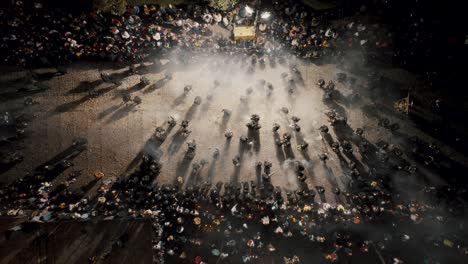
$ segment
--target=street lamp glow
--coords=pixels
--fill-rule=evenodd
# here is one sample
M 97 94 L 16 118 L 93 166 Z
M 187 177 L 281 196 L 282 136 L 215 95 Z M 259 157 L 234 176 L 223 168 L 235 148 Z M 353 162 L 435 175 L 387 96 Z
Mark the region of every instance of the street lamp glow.
M 271 13 L 269 12 L 262 12 L 261 14 L 261 18 L 265 20 L 271 17 Z

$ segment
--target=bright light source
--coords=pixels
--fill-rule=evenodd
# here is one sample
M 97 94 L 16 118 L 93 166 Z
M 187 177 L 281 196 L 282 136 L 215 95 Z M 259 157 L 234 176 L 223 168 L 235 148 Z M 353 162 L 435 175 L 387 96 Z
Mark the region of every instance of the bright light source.
M 245 10 L 248 15 L 252 15 L 254 11 L 252 8 L 247 5 L 245 6 Z
M 269 12 L 262 12 L 261 14 L 261 18 L 265 20 L 271 17 L 271 13 Z

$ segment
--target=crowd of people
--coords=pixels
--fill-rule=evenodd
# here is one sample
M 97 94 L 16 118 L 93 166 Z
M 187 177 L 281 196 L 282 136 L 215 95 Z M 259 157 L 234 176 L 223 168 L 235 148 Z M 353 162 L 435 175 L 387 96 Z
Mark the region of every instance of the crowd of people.
M 104 179 L 103 172 L 96 172 L 93 181 L 81 188 L 72 188 L 82 172 L 74 169 L 73 159 L 87 149 L 87 140 L 79 137 L 64 151 L 27 175 L 0 189 L 1 215 L 28 216 L 31 221 L 46 222 L 65 220 L 114 219 L 146 218 L 152 222 L 155 235 L 153 245 L 154 263 L 260 263 L 269 261 L 277 263 L 310 263 L 318 257 L 318 262 L 348 263 L 356 256 L 366 260 L 360 263 L 390 263 L 399 264 L 413 261 L 411 254 L 424 257 L 419 263 L 443 263 L 444 256 L 429 252 L 447 248 L 452 255 L 466 257 L 468 245 L 459 235 L 465 228 L 458 218 L 463 215 L 464 201 L 456 198 L 467 196 L 464 187 L 445 187 L 421 186 L 419 193 L 403 194 L 394 191 L 396 184 L 391 176 L 397 173 L 413 178 L 417 172 L 416 160 L 427 169 L 439 169 L 448 160 L 435 145 L 414 137 L 408 142 L 408 152 L 384 141 L 370 143 L 363 128 L 351 128 L 344 113 L 335 107 L 339 103 L 354 102 L 360 98 L 343 96 L 335 87 L 335 82 L 352 83 L 353 79 L 340 72 L 334 80 L 317 80 L 317 88 L 323 91 L 323 101 L 331 110 L 325 113 L 330 123 L 317 127 L 321 136 L 333 153 L 320 153 L 318 162 L 326 163 L 333 154 L 344 166 L 346 189 L 342 190 L 336 185 L 329 189 L 320 186 L 308 187 L 305 161 L 295 160 L 289 161 L 300 187 L 297 191 L 285 191 L 271 183 L 271 161 L 258 162 L 251 169 L 261 176 L 255 182 L 197 182 L 198 171 L 209 161 L 193 162 L 189 184 L 180 176 L 172 184 L 158 185 L 156 180 L 161 168 L 157 153 L 141 152 L 138 168 L 130 174 L 116 180 Z M 139 62 L 171 51 L 247 53 L 250 48 L 269 55 L 292 54 L 301 58 L 340 57 L 347 48 L 386 49 L 392 45 L 389 33 L 363 21 L 332 22 L 325 16 L 315 15 L 306 8 L 291 1 L 275 1 L 271 20 L 258 21 L 258 38 L 254 43 L 237 42 L 212 28 L 230 29 L 234 26 L 254 23 L 254 18 L 239 7 L 225 13 L 204 6 L 174 7 L 147 6 L 131 7 L 122 17 L 95 12 L 87 14 L 73 14 L 63 10 L 48 10 L 39 1 L 29 6 L 19 0 L 13 0 L 11 8 L 3 9 L 0 14 L 5 29 L 1 43 L 3 60 L 7 63 L 29 67 L 36 64 L 56 65 L 81 58 L 129 62 Z M 291 136 L 301 131 L 301 117 L 290 115 L 287 108 L 281 110 L 291 123 L 291 133 L 275 123 L 271 129 L 277 148 L 288 154 L 293 151 Z M 238 136 L 227 130 L 225 141 L 238 139 L 243 147 L 232 160 L 235 167 L 242 165 L 242 151 L 256 146 L 255 136 L 262 127 L 260 115 L 253 114 L 246 126 L 250 135 Z M 170 116 L 165 124 L 157 128 L 148 144 L 158 147 L 165 141 L 170 130 L 177 129 L 186 137 L 191 133 L 190 120 L 177 120 Z M 1 125 L 11 128 L 11 136 L 1 143 L 21 140 L 27 121 L 4 114 Z M 288 94 L 295 94 L 302 73 L 293 65 L 288 73 L 282 75 Z M 454 225 L 453 229 L 425 236 L 421 229 L 440 225 Z M 192 160 L 198 149 L 194 140 L 187 142 L 185 159 Z M 399 130 L 399 125 L 384 118 L 377 125 L 392 132 Z M 50 183 L 66 169 L 69 177 L 56 187 Z M 125 95 L 122 102 L 141 104 L 142 98 Z M 403 250 L 406 244 L 427 249 L 416 253 Z M 90 256 L 90 264 L 105 258 L 112 252 L 104 252 L 99 256 Z M 21 155 L 12 155 L 6 163 L 10 165 L 22 161 Z M 307 151 L 309 144 L 303 140 L 296 146 L 298 151 Z M 371 167 L 367 171 L 356 159 L 354 152 L 359 152 L 363 162 Z M 102 80 L 118 85 L 118 81 L 103 73 Z M 340 202 L 328 203 L 322 198 L 331 194 Z M 262 84 L 270 94 L 275 88 L 265 80 Z M 248 67 L 256 67 L 256 55 L 246 62 Z M 89 196 L 89 190 L 96 186 L 98 194 Z M 201 97 L 195 97 L 194 105 L 201 105 Z M 141 86 L 149 85 L 149 81 L 142 77 Z M 214 160 L 220 155 L 217 149 L 213 153 Z M 189 93 L 192 87 L 186 86 L 183 93 Z M 230 111 L 224 108 L 223 115 L 231 115 Z M 124 241 L 113 241 L 121 245 Z
M 272 55 L 278 54 L 291 53 L 306 59 L 317 58 L 327 55 L 341 56 L 346 49 L 356 48 L 385 49 L 391 47 L 391 35 L 376 24 L 370 24 L 365 19 L 338 23 L 331 20 L 332 15 L 314 13 L 300 4 L 289 1 L 275 1 L 268 17 L 254 19 L 255 14 L 244 11 L 245 5 L 240 5 L 228 12 L 218 11 L 207 6 L 191 5 L 182 7 L 149 5 L 130 7 L 125 14 L 118 16 L 98 12 L 86 13 L 73 13 L 66 10 L 47 8 L 40 2 L 29 3 L 13 0 L 10 8 L 2 9 L 0 15 L 4 30 L 1 44 L 2 50 L 2 59 L 4 63 L 30 67 L 36 65 L 58 65 L 82 58 L 126 62 L 130 61 L 139 62 L 174 49 L 209 52 L 219 52 L 238 53 L 255 51 Z M 232 32 L 233 27 L 258 24 L 258 36 L 256 40 L 248 41 L 234 41 L 231 33 L 222 33 L 222 28 Z
M 315 88 L 323 90 L 323 100 L 330 109 L 326 114 L 329 123 L 316 128 L 334 153 L 321 153 L 317 160 L 325 164 L 332 154 L 344 165 L 342 178 L 346 183 L 346 189 L 340 189 L 337 184 L 328 189 L 322 186 L 311 188 L 307 185 L 306 161 L 287 160 L 297 178 L 299 188 L 295 191 L 285 191 L 271 182 L 272 162 L 258 162 L 251 169 L 261 176 L 255 182 L 203 182 L 197 176 L 200 170 L 208 161 L 193 162 L 188 184 L 181 176 L 174 180 L 174 184 L 158 185 L 156 179 L 162 166 L 157 152 L 145 151 L 141 153 L 138 169 L 116 180 L 103 179 L 104 173 L 97 171 L 87 186 L 72 188 L 82 172 L 73 169 L 73 159 L 87 149 L 87 139 L 77 138 L 68 148 L 27 175 L 0 189 L 1 215 L 28 216 L 31 221 L 46 222 L 65 220 L 114 219 L 151 219 L 156 236 L 153 245 L 155 263 L 257 263 L 270 260 L 287 263 L 303 263 L 319 257 L 319 261 L 346 263 L 355 257 L 392 263 L 403 263 L 412 257 L 408 253 L 393 250 L 419 236 L 422 228 L 435 223 L 456 225 L 455 230 L 441 232 L 434 236 L 425 236 L 423 245 L 437 251 L 446 247 L 454 254 L 467 255 L 468 251 L 464 240 L 457 235 L 464 230 L 458 219 L 463 213 L 463 202 L 452 197 L 464 197 L 465 188 L 424 186 L 418 193 L 397 193 L 391 175 L 402 173 L 408 177 L 416 177 L 417 171 L 413 158 L 428 168 L 437 168 L 447 160 L 437 146 L 415 137 L 410 139 L 412 160 L 407 159 L 402 150 L 384 141 L 373 144 L 366 139 L 366 131 L 361 128 L 352 129 L 343 115 L 333 108 L 333 100 L 349 100 L 335 89 L 335 82 L 349 83 L 349 78 L 341 72 L 334 80 L 318 80 Z M 271 128 L 277 149 L 289 153 L 293 152 L 292 135 L 301 132 L 301 116 L 290 116 L 288 108 L 283 108 L 282 113 L 291 120 L 291 127 L 286 129 L 275 123 Z M 250 148 L 255 148 L 255 134 L 262 128 L 260 115 L 253 114 L 247 124 L 248 136 L 242 135 L 238 139 L 242 147 L 233 159 L 233 166 L 238 167 L 243 163 L 241 156 Z M 157 148 L 165 141 L 170 130 L 177 129 L 183 134 L 191 134 L 190 120 L 178 120 L 170 116 L 166 123 L 156 129 L 154 135 L 148 143 Z M 293 66 L 289 72 L 283 75 L 288 93 L 296 93 L 301 72 Z M 184 159 L 193 160 L 197 151 L 197 143 L 193 140 L 188 142 Z M 377 125 L 390 130 L 398 130 L 398 125 L 382 118 Z M 435 263 L 444 257 L 424 252 L 424 262 Z M 66 180 L 55 187 L 51 182 L 66 170 L 70 171 Z M 105 258 L 113 252 L 104 252 L 99 256 L 90 256 L 90 262 Z M 308 142 L 298 142 L 297 151 L 307 152 Z M 21 134 L 21 120 L 10 120 L 9 125 L 18 125 L 17 133 Z M 338 202 L 332 203 L 324 201 L 325 195 L 333 195 Z M 370 230 L 377 227 L 380 235 L 371 235 L 361 230 Z M 228 131 L 225 140 L 232 141 L 238 136 Z M 435 200 L 425 202 L 410 197 L 430 197 Z M 89 190 L 97 185 L 97 195 L 90 195 Z M 448 204 L 448 210 L 442 210 L 436 205 Z M 361 153 L 362 161 L 356 161 L 355 152 Z M 361 162 L 371 166 L 370 170 L 363 169 Z M 219 155 L 219 149 L 212 152 L 215 160 Z M 230 110 L 224 109 L 222 115 L 230 115 Z M 112 241 L 122 246 L 126 241 Z M 183 92 L 192 90 L 187 85 Z

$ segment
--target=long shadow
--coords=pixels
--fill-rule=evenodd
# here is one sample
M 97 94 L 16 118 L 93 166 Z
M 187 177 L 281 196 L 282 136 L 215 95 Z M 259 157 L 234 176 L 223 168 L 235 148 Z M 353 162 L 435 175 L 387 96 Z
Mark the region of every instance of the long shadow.
M 53 169 L 46 170 L 44 173 L 44 181 L 51 181 L 53 180 L 67 169 L 69 167 L 66 167 L 62 164 L 61 163 L 57 163 L 52 166 L 48 166 L 52 168 Z M 82 151 L 79 151 L 67 156 L 66 160 L 70 162 L 72 160 L 79 155 Z
M 246 150 L 247 150 L 247 148 L 245 144 L 246 143 L 244 143 L 240 141 L 239 140 L 238 152 L 242 162 L 242 159 Z
M 344 153 L 344 154 L 348 159 L 356 164 L 356 168 L 361 172 L 365 172 L 365 169 L 363 165 L 352 153 Z
M 179 162 L 176 169 L 176 177 L 174 180 L 174 185 L 177 181 L 177 177 L 182 177 L 184 180 L 185 182 L 187 172 L 189 168 L 192 161 L 192 159 L 190 159 L 187 153 L 186 153 L 181 161 L 179 161 Z
M 294 83 L 297 83 L 299 86 L 304 87 L 305 87 L 305 83 L 303 78 L 302 73 L 298 72 L 296 73 L 294 73 L 293 76 Z
M 208 170 L 207 178 L 207 182 L 211 184 L 213 182 L 213 178 L 216 170 L 216 164 L 218 160 L 219 159 L 213 159 Z
M 296 143 L 298 144 L 298 145 L 303 143 L 304 141 L 304 136 L 302 132 L 295 132 Z M 306 149 L 302 149 L 299 151 L 303 157 L 306 161 L 310 161 L 311 159 L 309 153 L 308 148 L 304 148 Z
M 74 110 L 76 108 L 87 101 L 93 98 L 93 96 L 89 95 L 87 95 L 83 97 L 75 101 L 74 101 L 57 106 L 54 110 L 52 114 L 57 114 L 66 112 Z
M 17 163 L 15 162 L 7 162 L 9 163 L 0 162 L 0 175 L 1 175 L 6 172 L 13 168 Z
M 106 122 L 108 124 L 115 122 L 125 117 L 136 108 L 137 105 L 135 104 L 128 104 L 121 108 L 116 111 L 112 115 Z
M 67 187 L 63 184 L 60 185 L 51 192 L 49 194 L 49 201 L 54 200 L 55 200 L 55 205 L 59 206 L 60 202 L 65 202 L 66 204 L 70 204 L 78 202 L 81 198 L 87 197 L 89 192 L 94 188 L 99 181 L 98 179 L 94 178 L 93 179 L 93 180 L 83 186 L 81 186 L 77 192 L 73 192 L 72 195 L 65 197 L 60 197 L 62 191 L 66 191 Z M 65 198 L 67 200 L 62 200 Z
M 87 184 L 81 187 L 80 190 L 84 195 L 84 196 L 88 196 L 87 195 L 96 185 L 99 181 L 99 180 L 95 178 Z
M 279 146 L 275 145 L 276 151 L 276 156 L 281 165 L 282 164 L 283 164 L 285 160 L 285 155 L 281 146 Z M 274 132 L 273 134 L 273 138 L 275 143 L 279 140 L 281 139 L 280 136 L 278 132 Z
M 16 91 L 6 92 L 0 93 L 0 102 L 2 103 L 7 102 L 11 100 L 14 100 L 30 96 L 34 95 L 38 93 L 44 92 L 46 90 L 40 89 L 36 90 L 29 90 L 31 91 L 26 90 Z
M 82 104 L 86 102 L 91 99 L 95 98 L 109 92 L 114 89 L 115 86 L 112 85 L 112 86 L 101 89 L 95 92 L 97 93 L 93 95 L 89 94 L 75 101 L 74 101 L 57 106 L 49 115 L 50 116 L 57 114 L 58 114 L 73 110 Z
M 247 97 L 246 101 L 241 103 L 236 112 L 236 121 L 238 122 L 242 121 L 243 116 L 249 112 L 250 112 L 249 101 L 249 97 Z
M 167 123 L 166 122 L 167 128 L 164 130 L 166 130 L 165 137 L 161 138 L 162 137 L 156 138 L 154 133 L 154 135 L 153 135 L 145 146 L 145 149 L 148 150 L 148 148 L 151 149 L 155 149 L 159 148 L 162 144 L 167 138 L 167 136 L 171 133 L 174 128 L 174 126 L 172 126 Z
M 117 98 L 132 94 L 133 93 L 138 91 L 146 87 L 145 85 L 139 82 L 131 87 L 127 88 L 129 89 L 122 90 L 117 94 L 113 97 L 113 99 L 117 99 Z
M 61 184 L 55 188 L 52 192 L 49 193 L 49 203 L 54 205 L 58 207 L 60 203 L 73 204 L 78 202 L 82 199 L 91 197 L 95 194 L 91 192 L 96 185 L 99 181 L 98 179 L 94 179 L 87 184 L 81 187 L 77 191 L 69 192 L 67 191 L 67 187 L 63 184 Z
M 199 114 L 198 119 L 202 118 L 204 114 L 208 111 L 213 101 L 213 98 L 207 99 L 209 98 L 207 98 L 201 107 L 200 112 L 200 116 Z
M 163 87 L 170 79 L 164 78 L 157 81 L 157 82 L 148 86 L 143 92 L 143 94 L 146 94 L 154 92 L 154 91 L 159 89 Z
M 220 133 L 224 133 L 226 131 L 227 125 L 230 119 L 230 115 L 223 115 L 222 120 L 219 126 L 219 129 Z
M 323 164 L 323 166 L 325 173 L 325 177 L 328 181 L 332 187 L 333 188 L 338 187 L 338 183 L 336 178 L 331 169 L 325 164 Z
M 8 80 L 2 81 L 0 79 L 0 87 L 1 89 L 5 89 L 9 87 L 18 86 L 22 86 L 32 82 L 33 81 L 30 75 L 26 75 L 24 76 Z
M 131 161 L 127 166 L 121 176 L 125 176 L 129 174 L 140 162 L 143 157 L 144 153 L 143 149 L 137 153 L 137 154 Z
M 200 165 L 200 168 L 196 171 L 192 171 L 189 176 L 189 178 L 185 181 L 187 182 L 187 186 L 196 186 L 200 184 L 201 180 L 201 174 L 204 167 L 204 165 Z
M 230 149 L 231 141 L 233 140 L 226 140 L 224 145 L 223 152 L 222 156 L 225 157 L 228 153 L 229 147 Z
M 230 181 L 231 183 L 235 183 L 239 182 L 240 176 L 241 168 L 243 164 L 243 157 L 246 149 L 244 145 L 244 143 L 239 141 L 239 150 L 238 154 L 240 159 L 240 166 L 235 166 L 235 168 Z
M 173 155 L 177 153 L 179 151 L 185 140 L 185 136 L 183 134 L 181 130 L 179 130 L 172 136 L 172 140 L 167 149 L 169 155 Z
M 368 117 L 369 118 L 375 118 L 379 119 L 381 117 L 378 115 L 378 111 L 376 107 L 372 105 L 363 105 L 362 108 L 364 115 Z
M 318 196 L 319 196 L 322 203 L 326 203 L 327 201 L 324 193 L 319 193 L 317 190 Z
M 409 118 L 415 125 L 419 129 L 427 133 L 431 136 L 453 148 L 462 153 L 466 154 L 466 150 L 468 145 L 467 141 L 462 140 L 460 141 L 453 140 L 456 138 L 463 138 L 463 132 L 458 130 L 453 124 L 449 127 L 447 127 L 447 124 L 443 124 L 441 120 L 435 121 L 433 117 L 431 121 L 427 116 L 431 116 L 427 114 L 425 116 L 418 114 L 414 114 L 410 113 Z M 461 121 L 463 118 L 460 118 Z
M 18 142 L 19 142 L 20 138 L 17 137 L 17 127 L 13 125 L 9 126 L 0 128 L 0 155 L 6 156 L 10 156 L 3 153 L 7 151 L 5 150 L 12 150 L 16 147 Z
M 154 181 L 159 174 L 159 172 L 154 171 L 151 169 L 151 165 L 159 162 L 159 159 L 143 159 L 138 169 L 128 175 L 125 173 L 120 176 L 111 186 L 112 194 L 115 190 L 118 196 L 123 200 L 125 200 L 128 206 L 137 206 L 137 208 L 141 208 L 147 202 L 145 194 L 147 192 L 154 189 L 155 186 Z M 102 212 L 106 210 L 102 205 L 97 204 L 97 197 L 94 197 L 90 203 L 97 210 Z M 124 217 L 127 214 L 125 209 L 119 211 L 117 215 Z M 104 196 L 111 198 L 110 192 Z
M 302 132 L 296 132 L 295 130 L 294 135 L 295 133 L 296 142 L 297 144 L 301 144 L 304 140 L 304 136 Z
M 252 140 L 253 140 L 253 148 L 254 152 L 258 153 L 260 150 L 261 146 L 260 139 L 260 135 L 259 130 L 255 129 L 248 129 L 248 138 Z
M 186 188 L 190 186 L 194 186 L 196 181 L 197 176 L 200 174 L 200 170 L 194 170 L 192 166 L 192 169 L 190 173 L 185 177 L 184 184 Z M 195 162 L 194 164 L 196 164 Z
M 50 72 L 38 73 L 34 73 L 34 79 L 42 81 L 46 81 L 51 79 L 57 76 L 63 75 L 56 71 L 54 72 Z
M 190 108 L 188 110 L 185 115 L 184 120 L 190 120 L 188 121 L 192 120 L 198 107 L 198 105 L 194 104 L 192 104 Z
M 163 65 L 154 63 L 151 65 L 143 67 L 146 69 L 142 69 L 142 70 L 146 71 L 142 73 L 148 72 L 155 73 L 163 72 L 162 71 L 171 63 L 167 63 L 166 65 Z M 140 67 L 142 67 L 141 65 Z
M 284 148 L 285 157 L 288 159 L 294 160 L 295 158 L 295 156 L 293 150 L 291 146 L 284 146 L 283 150 Z
M 289 104 L 291 105 L 295 105 L 296 103 L 296 99 L 300 97 L 299 93 L 301 93 L 297 90 L 294 91 L 294 92 L 290 94 L 289 93 L 287 97 L 286 97 Z
M 132 75 L 129 69 L 125 71 L 119 73 L 117 72 L 109 75 L 110 79 L 117 83 L 118 83 L 125 78 L 126 78 Z
M 30 189 L 38 189 L 43 182 L 49 182 L 53 180 L 68 168 L 62 164 L 63 160 L 71 161 L 72 160 L 86 150 L 86 144 L 80 144 L 78 145 L 72 145 L 45 162 L 36 167 L 31 174 L 28 175 L 19 180 L 15 181 L 12 185 L 21 190 Z M 26 195 L 32 195 L 27 192 Z M 37 177 L 39 175 L 42 177 Z
M 261 167 L 256 167 L 256 171 L 255 169 L 256 175 L 256 182 L 257 186 L 261 186 L 262 182 L 262 171 Z
M 337 122 L 333 127 L 333 129 L 337 138 L 339 141 L 346 140 L 352 138 L 354 132 L 352 128 L 345 122 Z
M 333 139 L 330 133 L 321 133 L 322 139 L 322 141 L 330 146 L 333 143 Z
M 128 174 L 131 170 L 135 168 L 141 160 L 143 156 L 144 155 L 148 155 L 157 160 L 158 156 L 162 156 L 161 151 L 159 148 L 165 140 L 165 138 L 156 138 L 154 133 L 146 142 L 142 148 L 137 154 L 131 162 L 127 166 L 124 172 L 124 174 Z M 168 127 L 167 131 L 166 129 L 167 134 L 171 133 L 172 127 Z
M 362 144 L 356 144 L 360 151 L 362 159 L 362 163 L 370 165 L 369 167 L 372 167 L 380 163 L 379 158 L 377 154 L 379 149 L 378 147 L 371 143 L 367 140 L 367 139 L 363 138 L 361 140 L 362 142 L 366 142 L 366 148 L 364 149 Z
M 346 118 L 348 117 L 347 112 L 344 107 L 343 107 L 337 103 L 332 99 L 330 100 L 323 100 L 323 103 L 329 108 L 334 110 L 341 116 Z
M 239 181 L 241 169 L 241 166 L 237 167 L 238 166 L 235 166 L 233 174 L 232 174 L 230 182 L 233 183 L 237 183 Z
M 339 162 L 339 164 L 342 170 L 345 174 L 350 172 L 351 170 L 348 165 L 348 161 L 343 157 L 343 155 L 339 152 L 335 154 L 337 155 Z
M 46 166 L 53 166 L 65 159 L 69 160 L 77 156 L 85 150 L 86 150 L 86 146 L 76 146 L 72 145 L 68 147 L 68 148 L 57 154 L 53 157 L 47 161 L 37 166 L 35 170 L 41 170 Z
M 112 113 L 119 109 L 120 105 L 114 105 L 112 106 L 111 106 L 99 113 L 97 117 L 98 120 L 101 120 Z
M 344 96 L 342 93 L 337 90 L 333 90 L 332 93 L 332 100 L 338 104 L 339 103 L 340 103 L 347 107 L 350 107 L 351 105 L 352 100 L 348 97 Z
M 308 148 L 300 150 L 300 152 L 302 156 L 304 159 L 305 160 L 309 162 L 311 161 L 311 159 L 309 153 Z
M 94 90 L 96 87 L 103 83 L 103 81 L 101 80 L 96 80 L 94 81 L 81 81 L 78 86 L 68 91 L 67 94 L 74 94 L 83 93 L 87 93 Z
M 303 182 L 296 178 L 298 186 L 299 186 L 299 190 L 303 191 L 307 191 L 308 193 L 309 189 L 309 188 L 306 182 Z
M 182 94 L 175 98 L 174 101 L 173 101 L 171 106 L 174 107 L 175 107 L 184 103 L 187 97 L 185 93 L 183 94 Z

